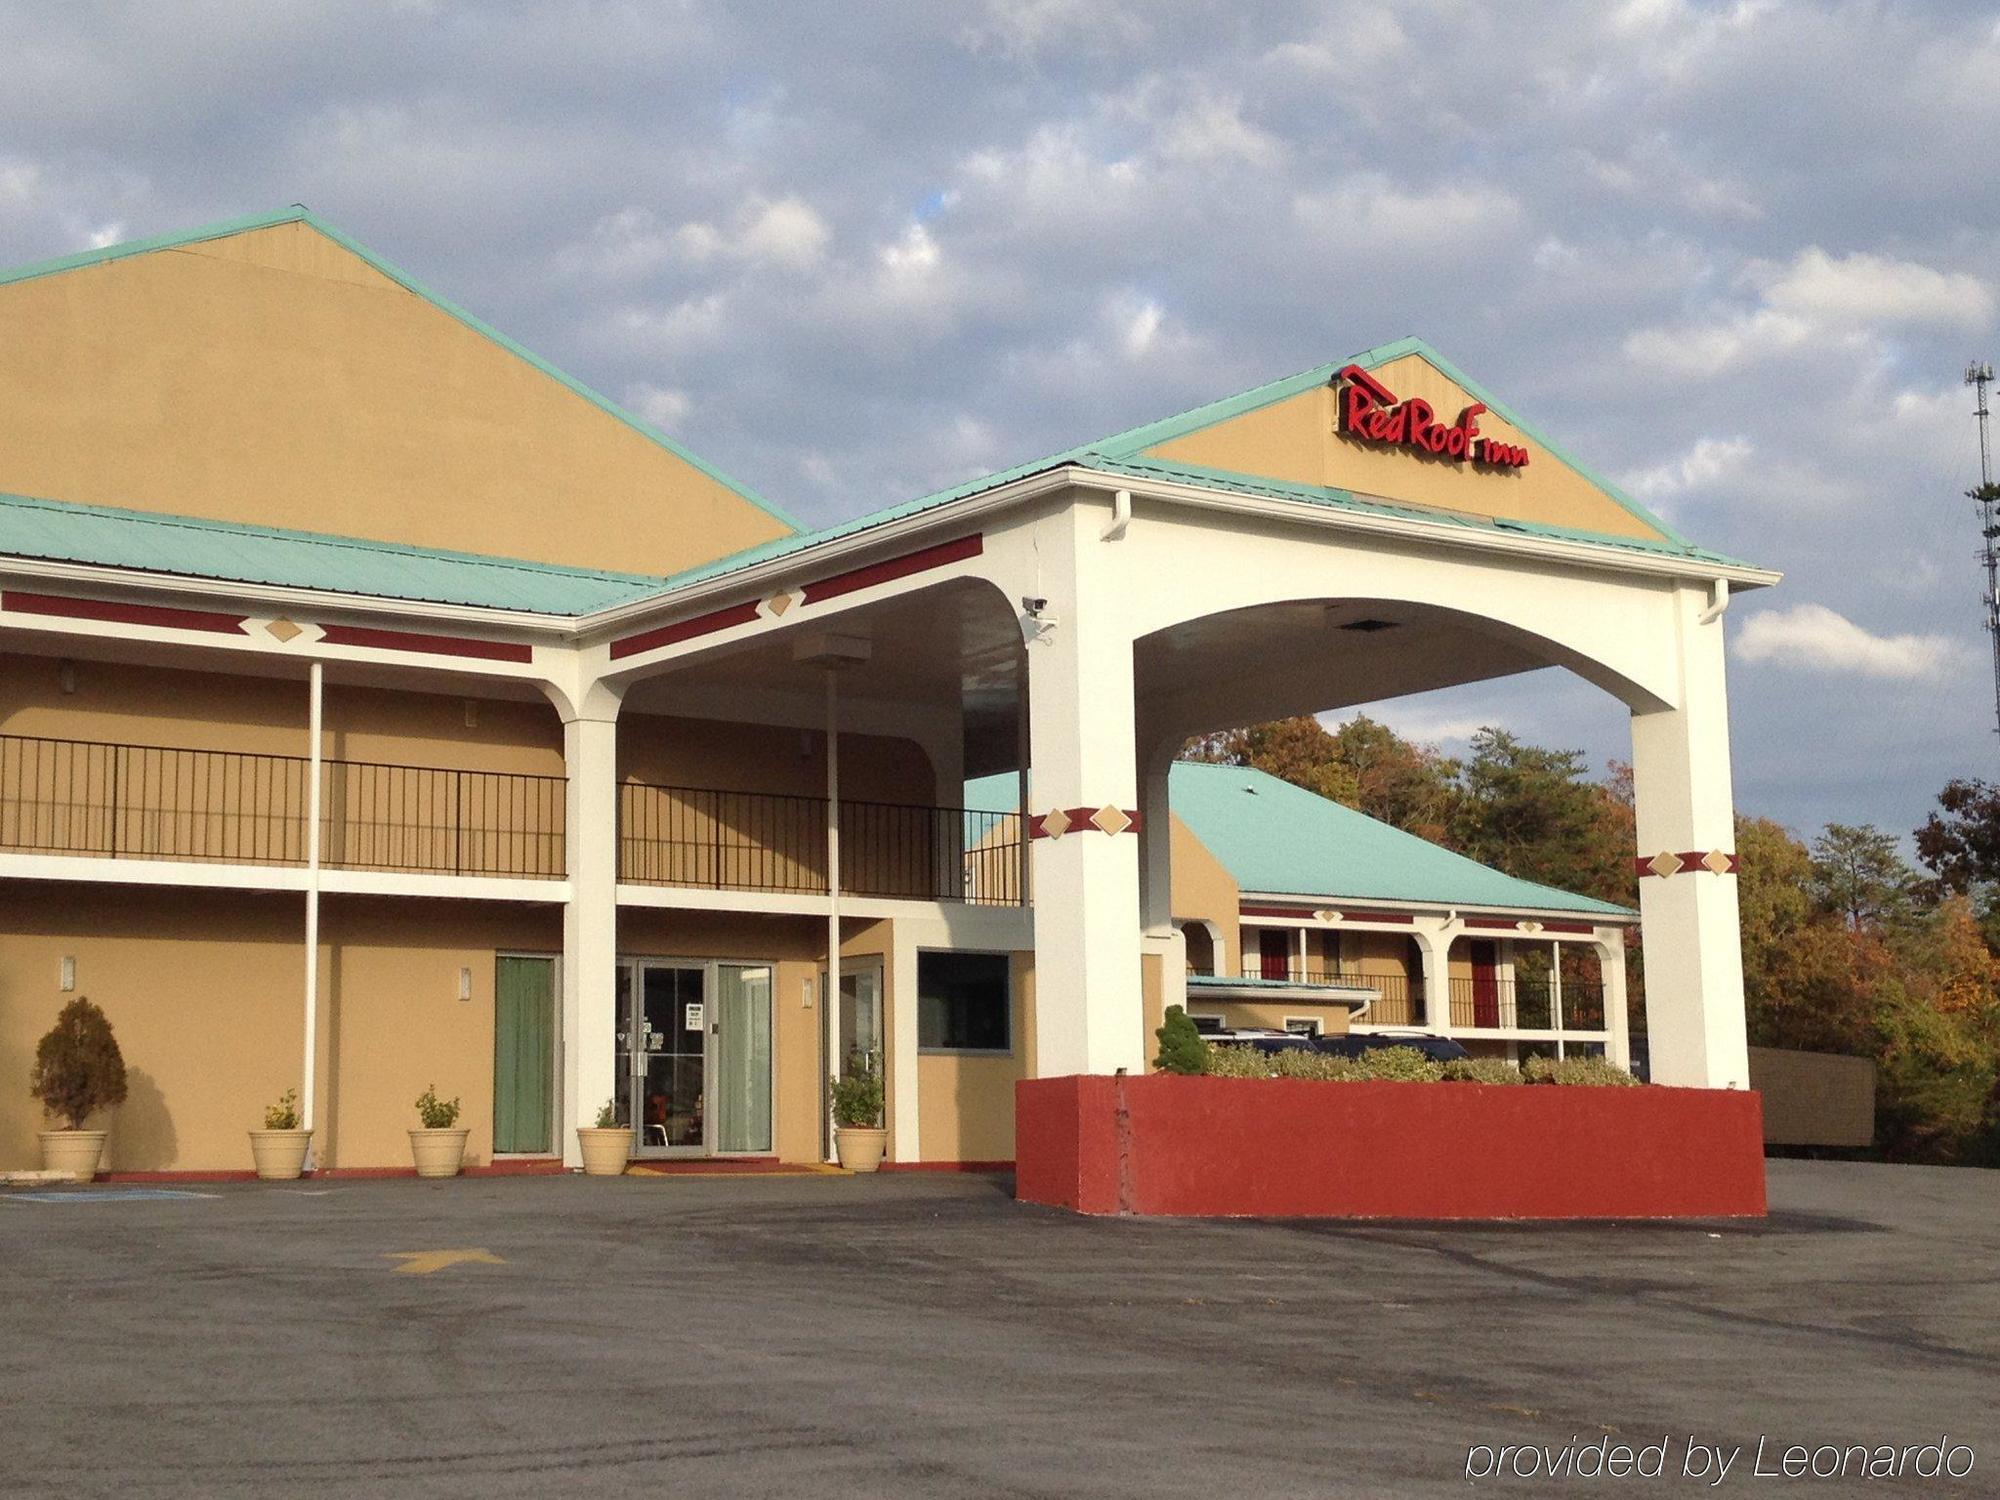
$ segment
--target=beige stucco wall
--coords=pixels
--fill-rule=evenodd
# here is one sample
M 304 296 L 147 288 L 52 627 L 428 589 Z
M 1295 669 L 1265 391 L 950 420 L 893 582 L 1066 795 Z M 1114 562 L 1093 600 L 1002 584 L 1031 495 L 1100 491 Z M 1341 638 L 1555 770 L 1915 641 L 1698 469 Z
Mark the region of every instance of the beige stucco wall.
M 61 957 L 76 958 L 77 992 L 105 1008 L 127 1061 L 131 1094 L 110 1121 L 112 1170 L 242 1169 L 248 1166 L 246 1132 L 285 1088 L 297 1087 L 302 1046 L 303 898 L 295 894 L 206 892 L 10 882 L 0 886 L 0 1164 L 23 1165 L 35 1160 L 39 1110 L 25 1090 L 34 1045 L 68 997 L 57 988 Z M 468 902 L 422 902 L 327 896 L 322 906 L 319 1153 L 326 1166 L 404 1166 L 415 1097 L 428 1085 L 463 1101 L 470 1162 L 487 1160 L 491 1148 L 494 955 L 500 949 L 553 952 L 561 942 L 554 910 Z M 456 998 L 459 967 L 472 970 L 472 999 Z
M 1198 1015 L 1220 1015 L 1225 1024 L 1234 1027 L 1282 1029 L 1286 1017 L 1314 1016 L 1320 1018 L 1322 1035 L 1345 1034 L 1349 1028 L 1349 1011 L 1345 1005 L 1304 1002 L 1269 1003 L 1213 1000 L 1196 995 L 1190 997 L 1189 1010 Z
M 924 1052 L 918 1058 L 920 1146 L 923 1160 L 933 1162 L 984 1162 L 1014 1159 L 1014 1084 L 1034 1069 L 1034 994 L 1032 954 L 1013 954 L 1010 972 L 1013 986 L 1012 1051 L 1005 1056 Z
M 1224 975 L 1240 974 L 1241 946 L 1239 927 L 1240 891 L 1223 866 L 1177 815 L 1171 819 L 1171 912 L 1176 921 L 1200 920 L 1209 923 L 1217 934 L 1216 973 Z
M 1352 440 L 1338 432 L 1335 392 L 1325 385 L 1158 445 L 1148 454 L 1172 461 L 1280 479 L 1287 482 L 1337 488 L 1455 512 L 1577 528 L 1612 535 L 1657 539 L 1659 533 L 1558 457 L 1491 411 L 1478 417 L 1481 435 L 1530 449 L 1527 468 L 1500 470 L 1430 458 L 1403 447 Z M 1432 407 L 1438 419 L 1450 425 L 1473 398 L 1421 356 L 1412 353 L 1371 372 L 1401 399 L 1420 397 Z
M 0 491 L 627 571 L 669 573 L 787 533 L 784 524 L 638 431 L 374 269 L 310 227 L 295 222 L 0 286 L 0 390 L 7 391 L 7 442 L 0 446 Z

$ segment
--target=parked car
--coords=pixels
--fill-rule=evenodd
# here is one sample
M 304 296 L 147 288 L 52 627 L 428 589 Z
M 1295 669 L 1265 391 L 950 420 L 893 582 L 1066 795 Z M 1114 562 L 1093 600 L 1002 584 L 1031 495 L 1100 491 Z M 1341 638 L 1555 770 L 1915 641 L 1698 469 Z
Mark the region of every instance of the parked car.
M 1449 1038 L 1414 1032 L 1410 1033 L 1380 1033 L 1361 1035 L 1352 1034 L 1325 1036 L 1310 1039 L 1322 1052 L 1356 1059 L 1369 1051 L 1395 1047 L 1407 1047 L 1418 1051 L 1431 1061 L 1444 1062 L 1467 1058 L 1470 1054 L 1461 1044 Z

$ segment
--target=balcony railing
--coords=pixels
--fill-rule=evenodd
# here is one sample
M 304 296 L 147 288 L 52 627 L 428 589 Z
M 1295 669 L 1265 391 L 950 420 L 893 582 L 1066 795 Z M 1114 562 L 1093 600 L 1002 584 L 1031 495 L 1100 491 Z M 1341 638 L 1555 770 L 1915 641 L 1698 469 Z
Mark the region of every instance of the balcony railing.
M 825 798 L 625 782 L 620 788 L 619 815 L 620 879 L 635 883 L 819 895 L 827 890 Z M 1020 904 L 1021 822 L 1017 814 L 842 799 L 839 805 L 842 892 L 875 897 L 984 904 Z
M 1505 1029 L 1536 1030 L 1597 1031 L 1605 1029 L 1602 983 L 1565 978 L 1558 993 L 1547 980 L 1510 980 L 1496 975 L 1492 980 L 1458 976 L 1450 979 L 1450 1002 L 1453 1030 Z
M 1382 974 L 1301 964 L 1296 959 L 1268 965 L 1254 955 L 1243 964 L 1240 977 L 1250 980 L 1276 980 L 1300 984 L 1342 985 L 1375 990 L 1377 995 L 1359 1021 L 1361 1025 L 1406 1026 L 1422 1024 L 1421 990 L 1414 992 L 1410 980 L 1402 975 Z M 1190 976 L 1214 977 L 1212 968 L 1189 967 Z
M 106 858 L 303 866 L 309 861 L 306 835 L 312 762 L 304 757 L 0 735 L 0 849 Z M 557 879 L 565 873 L 565 782 L 563 777 L 346 761 L 322 761 L 321 862 L 326 868 Z

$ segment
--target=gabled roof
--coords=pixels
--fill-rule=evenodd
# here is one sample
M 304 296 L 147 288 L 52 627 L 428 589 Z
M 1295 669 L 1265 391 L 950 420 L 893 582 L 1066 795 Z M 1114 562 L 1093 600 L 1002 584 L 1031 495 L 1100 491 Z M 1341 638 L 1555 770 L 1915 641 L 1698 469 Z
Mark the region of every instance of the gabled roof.
M 607 572 L 329 535 L 0 494 L 0 555 L 128 569 L 180 576 L 323 590 L 364 596 L 574 616 L 657 593 L 663 585 L 658 577 Z
M 1171 768 L 1168 791 L 1172 810 L 1223 866 L 1242 892 L 1315 899 L 1407 902 L 1611 916 L 1630 916 L 1628 909 L 1508 875 L 1256 769 L 1182 761 Z
M 779 521 L 795 533 L 804 529 L 797 519 L 693 454 L 655 427 L 457 305 L 439 295 L 299 204 L 278 211 L 223 221 L 188 230 L 112 245 L 11 269 L 0 268 L 0 286 L 291 223 L 303 224 L 335 243 L 395 283 L 519 359 Z
M 672 586 L 696 583 L 888 523 L 906 519 L 1033 475 L 1067 467 L 1179 482 L 1205 488 L 1310 503 L 1367 514 L 1398 516 L 1471 528 L 1594 543 L 1612 548 L 1742 567 L 1750 564 L 1696 546 L 1611 482 L 1584 467 L 1421 340 L 1412 336 L 1204 405 L 808 533 L 762 544 L 672 576 Z M 1325 385 L 1349 363 L 1370 370 L 1410 355 L 1420 356 L 1557 459 L 1660 535 L 1660 540 L 1607 534 L 1520 520 L 1486 518 L 1395 503 L 1333 487 L 1301 484 L 1164 460 L 1148 451 L 1177 438 Z
M 1241 892 L 1325 902 L 1360 901 L 1488 908 L 1511 912 L 1557 912 L 1599 917 L 1630 917 L 1629 909 L 1506 874 L 1256 769 L 1195 762 L 1176 762 L 1168 775 L 1170 809 L 1223 866 Z M 1014 811 L 1017 783 L 1012 772 L 967 783 L 967 808 L 982 812 Z

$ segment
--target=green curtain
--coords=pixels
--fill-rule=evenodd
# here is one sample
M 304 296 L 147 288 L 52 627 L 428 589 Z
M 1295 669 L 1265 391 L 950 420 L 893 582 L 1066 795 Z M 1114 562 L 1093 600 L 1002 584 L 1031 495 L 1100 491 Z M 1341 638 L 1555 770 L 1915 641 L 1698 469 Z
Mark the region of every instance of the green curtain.
M 552 959 L 504 957 L 497 960 L 495 999 L 494 1151 L 541 1153 L 553 1150 L 553 1048 L 555 1019 L 554 964 Z

